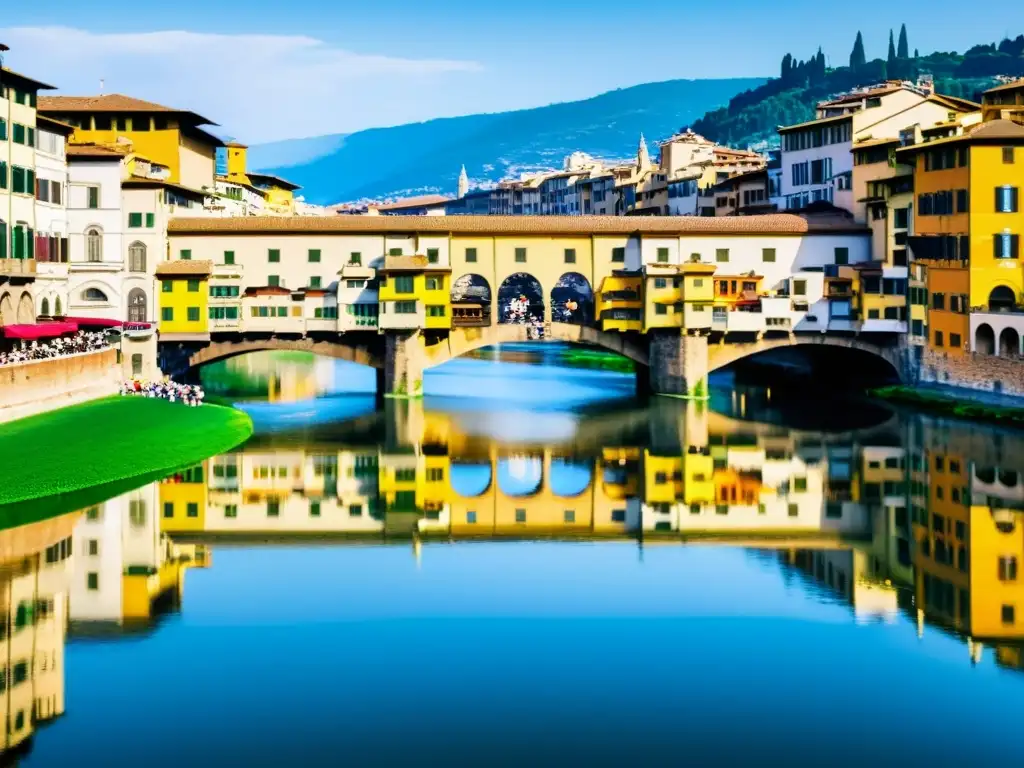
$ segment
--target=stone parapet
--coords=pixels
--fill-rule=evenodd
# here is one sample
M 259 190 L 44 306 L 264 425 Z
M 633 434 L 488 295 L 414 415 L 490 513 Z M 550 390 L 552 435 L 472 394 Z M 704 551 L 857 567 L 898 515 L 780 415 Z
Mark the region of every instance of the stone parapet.
M 117 350 L 110 348 L 97 351 L 81 353 L 52 359 L 26 362 L 21 364 L 0 366 L 0 423 L 14 420 L 98 398 L 115 394 L 118 390 L 120 368 L 117 358 Z

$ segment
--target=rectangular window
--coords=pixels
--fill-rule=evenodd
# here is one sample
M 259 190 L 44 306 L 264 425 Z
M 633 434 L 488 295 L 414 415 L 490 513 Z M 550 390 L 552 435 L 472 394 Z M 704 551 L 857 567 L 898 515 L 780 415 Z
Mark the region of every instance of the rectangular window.
M 317 289 L 321 288 L 321 276 L 310 276 L 309 286 L 310 288 Z
M 394 292 L 398 294 L 409 294 L 414 292 L 414 276 L 397 276 L 395 279 L 395 283 Z
M 801 279 L 793 280 L 793 294 L 796 296 L 806 296 L 806 280 Z
M 1002 159 L 1004 164 L 1015 164 L 1015 153 L 1013 147 L 1003 147 L 1002 150 Z
M 1018 195 L 1019 191 L 1017 187 L 1005 186 L 995 188 L 995 209 L 997 213 L 1015 213 L 1019 211 L 1018 202 L 1019 204 Z
M 165 502 L 163 505 L 163 518 L 173 518 L 174 514 L 174 506 L 173 502 Z
M 935 331 L 934 338 L 934 346 L 940 348 L 944 346 L 944 339 L 942 331 Z
M 654 289 L 662 289 L 667 287 L 667 278 L 655 278 L 654 283 Z
M 667 315 L 667 305 L 661 303 L 655 304 L 655 311 L 656 315 Z
M 275 287 L 280 287 L 280 275 L 268 275 L 267 282 L 268 286 Z
M 956 213 L 967 213 L 969 210 L 969 199 L 968 190 L 964 189 L 956 190 Z
M 167 280 L 163 280 L 165 281 L 161 281 L 161 288 L 163 293 L 171 293 L 173 290 L 173 281 Z
M 401 247 L 394 247 L 389 249 L 388 254 L 390 256 L 401 256 L 403 255 Z
M 280 249 L 268 249 L 268 262 L 273 263 L 280 262 Z
M 321 260 L 321 249 L 308 249 L 308 263 L 319 263 Z
M 960 334 L 950 333 L 949 342 L 951 348 L 961 348 L 961 338 Z
M 441 278 L 435 277 L 425 277 L 425 286 L 426 290 L 440 290 L 442 282 Z
M 762 248 L 762 259 L 764 263 L 772 263 L 776 262 L 776 248 Z
M 394 304 L 396 314 L 416 314 L 416 301 L 396 301 Z
M 277 500 L 267 500 L 267 517 L 278 517 L 280 512 L 280 502 Z
M 26 191 L 26 170 L 18 166 L 12 166 L 12 192 L 24 194 Z
M 612 249 L 612 254 L 611 261 L 614 263 L 624 263 L 625 259 L 625 247 L 616 247 Z
M 148 228 L 153 228 L 155 225 L 155 214 L 151 213 L 145 213 L 146 222 L 145 226 Z
M 191 279 L 187 281 L 187 288 L 188 292 L 198 292 L 200 288 L 200 280 L 191 280 Z
M 426 308 L 428 317 L 445 317 L 446 313 L 446 308 L 442 305 L 427 305 Z
M 433 264 L 437 264 L 439 261 L 439 248 L 427 248 L 427 255 L 428 263 Z
M 525 263 L 527 260 L 527 249 L 522 247 L 517 247 L 514 252 L 515 254 L 514 258 L 516 263 Z
M 840 265 L 849 265 L 849 247 L 836 247 L 834 251 L 835 260 L 835 264 Z
M 656 257 L 658 263 L 668 263 L 669 259 L 669 249 L 664 247 L 658 247 Z
M 99 192 L 100 190 L 98 186 L 86 186 L 87 198 L 87 208 L 95 210 L 99 208 Z
M 725 248 L 716 249 L 716 262 L 721 263 L 727 263 L 729 260 L 729 249 Z
M 26 143 L 25 126 L 18 123 L 13 123 L 12 141 L 15 143 L 24 145 Z
M 516 523 L 526 523 L 527 518 L 525 509 L 515 509 L 515 519 Z
M 477 249 L 474 247 L 467 247 L 465 250 L 465 261 L 468 263 L 477 263 Z
M 198 322 L 200 319 L 200 307 L 187 307 L 187 320 L 190 322 Z
M 161 320 L 165 322 L 169 322 L 173 321 L 173 308 L 167 307 L 162 307 L 161 310 Z
M 91 572 L 87 574 L 87 590 L 94 591 L 99 589 L 99 574 L 95 572 Z
M 235 251 L 224 251 L 224 265 L 235 265 Z
M 129 213 L 128 222 L 128 228 L 142 228 L 143 218 L 143 214 L 138 212 Z
M 189 249 L 183 249 L 179 251 L 179 258 L 182 260 L 191 260 L 192 256 L 192 251 Z
M 564 263 L 568 264 L 572 264 L 576 263 L 576 253 L 575 249 L 571 248 L 565 248 L 564 251 Z
M 1007 233 L 994 235 L 994 255 L 996 259 L 1017 259 L 1019 255 L 1019 235 Z
M 351 252 L 350 256 L 349 265 L 361 266 L 361 252 Z

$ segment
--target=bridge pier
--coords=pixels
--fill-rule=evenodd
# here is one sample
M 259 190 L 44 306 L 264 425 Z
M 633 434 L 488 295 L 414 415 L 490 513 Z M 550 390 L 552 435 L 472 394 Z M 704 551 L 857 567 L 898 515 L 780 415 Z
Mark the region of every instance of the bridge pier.
M 677 329 L 649 330 L 649 381 L 651 393 L 663 395 L 706 398 L 708 394 L 708 341 L 705 335 L 688 335 Z
M 422 397 L 423 389 L 424 355 L 424 343 L 420 330 L 388 330 L 385 335 L 385 349 L 383 371 L 383 382 L 378 376 L 378 393 L 386 397 Z M 382 382 L 383 390 L 379 389 Z

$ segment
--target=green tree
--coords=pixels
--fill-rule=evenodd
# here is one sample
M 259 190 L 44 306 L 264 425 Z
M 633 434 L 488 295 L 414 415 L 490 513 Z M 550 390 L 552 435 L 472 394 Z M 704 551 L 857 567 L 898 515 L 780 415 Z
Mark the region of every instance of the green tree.
M 909 58 L 909 49 L 907 32 L 905 22 L 901 27 L 899 38 L 897 53 L 898 58 L 903 59 Z
M 896 48 L 893 31 L 890 28 L 887 62 L 889 64 L 889 68 L 892 69 L 892 64 L 894 64 L 897 58 Z
M 849 66 L 855 70 L 863 67 L 866 63 L 866 55 L 861 31 L 858 31 L 856 37 L 853 49 L 850 55 Z

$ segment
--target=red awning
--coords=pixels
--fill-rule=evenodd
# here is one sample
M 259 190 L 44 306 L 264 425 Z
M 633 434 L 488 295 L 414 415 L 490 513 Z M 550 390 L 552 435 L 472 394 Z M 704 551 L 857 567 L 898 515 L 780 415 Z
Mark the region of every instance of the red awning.
M 79 329 L 77 323 L 64 321 L 66 322 L 53 322 L 34 324 L 8 325 L 2 328 L 4 336 L 9 339 L 37 340 L 38 339 L 59 337 L 65 334 L 74 333 Z

